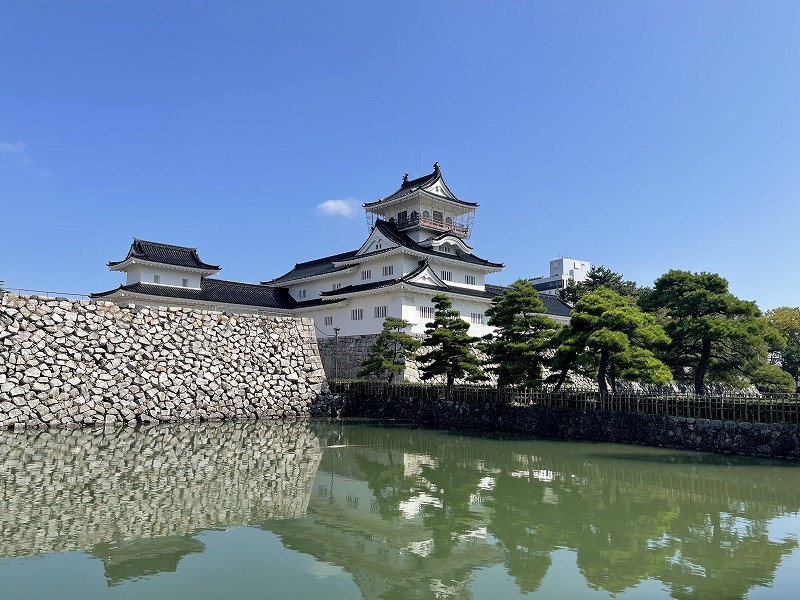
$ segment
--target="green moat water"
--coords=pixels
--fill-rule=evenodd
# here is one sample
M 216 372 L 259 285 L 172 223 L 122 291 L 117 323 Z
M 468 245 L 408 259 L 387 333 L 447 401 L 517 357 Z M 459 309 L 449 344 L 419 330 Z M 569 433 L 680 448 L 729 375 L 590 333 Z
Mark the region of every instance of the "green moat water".
M 366 422 L 250 422 L 158 425 L 137 429 L 0 432 L 0 598 L 327 598 L 725 598 L 800 598 L 800 464 L 620 445 L 535 440 L 517 436 L 448 432 Z

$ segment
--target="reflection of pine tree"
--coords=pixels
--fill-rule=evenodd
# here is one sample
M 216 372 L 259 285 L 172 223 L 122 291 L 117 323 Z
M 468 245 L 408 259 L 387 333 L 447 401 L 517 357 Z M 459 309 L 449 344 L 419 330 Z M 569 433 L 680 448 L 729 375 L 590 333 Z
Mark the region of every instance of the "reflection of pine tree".
M 434 496 L 442 505 L 422 507 L 422 521 L 434 543 L 434 554 L 421 558 L 393 582 L 385 597 L 415 597 L 416 590 L 435 579 L 468 582 L 477 566 L 497 554 L 522 592 L 536 591 L 551 564 L 552 552 L 565 548 L 576 554 L 578 566 L 589 587 L 617 594 L 648 580 L 660 581 L 673 598 L 743 598 L 756 586 L 771 586 L 778 564 L 798 546 L 796 539 L 771 541 L 766 527 L 772 518 L 799 510 L 798 477 L 793 468 L 768 466 L 742 459 L 620 446 L 461 438 L 434 431 L 366 427 L 346 428 L 339 442 L 369 447 L 358 450 L 361 462 L 352 461 L 350 475 L 363 473 L 377 499 L 400 522 L 399 503 L 423 492 Z M 422 477 L 402 477 L 401 453 L 427 454 L 438 461 L 435 467 L 422 466 Z M 476 550 L 458 546 L 461 536 L 484 525 L 498 545 L 479 544 Z M 484 497 L 480 512 L 470 510 L 470 499 L 478 492 Z M 491 489 L 481 491 L 481 478 L 491 479 Z M 337 549 L 326 556 L 330 560 L 342 553 Z
M 448 554 L 457 544 L 462 536 L 476 529 L 480 524 L 470 507 L 470 501 L 473 495 L 479 491 L 479 484 L 482 474 L 475 464 L 463 461 L 454 456 L 455 450 L 454 446 L 449 446 L 450 451 L 441 454 L 436 467 L 424 466 L 421 473 L 430 485 L 427 493 L 439 500 L 442 506 L 424 505 L 422 509 L 423 521 L 431 531 L 434 542 L 433 556 Z
M 367 484 L 375 499 L 377 506 L 377 513 L 384 519 L 393 519 L 400 516 L 400 504 L 410 499 L 415 494 L 414 485 L 415 479 L 404 477 L 404 466 L 400 455 L 396 457 L 394 452 L 390 450 L 385 451 L 386 462 L 379 462 L 364 454 L 356 455 L 356 462 L 364 476 Z
M 673 529 L 669 547 L 676 559 L 665 565 L 661 578 L 667 583 L 673 597 L 678 599 L 703 597 L 742 598 L 755 586 L 770 586 L 776 569 L 783 559 L 799 545 L 796 539 L 773 541 L 769 539 L 767 523 L 772 515 L 766 514 L 753 520 L 752 507 L 747 507 L 747 515 L 740 511 L 738 502 L 711 501 L 706 503 L 686 502 L 680 504 L 680 514 Z
M 525 456 L 518 462 L 512 463 L 495 478 L 494 490 L 485 505 L 492 509 L 491 532 L 504 547 L 505 565 L 509 573 L 523 592 L 530 593 L 538 589 L 551 563 L 551 553 L 557 548 L 549 545 L 540 532 L 541 523 L 546 522 L 553 506 L 542 503 L 545 484 L 531 476 L 534 461 L 532 456 Z

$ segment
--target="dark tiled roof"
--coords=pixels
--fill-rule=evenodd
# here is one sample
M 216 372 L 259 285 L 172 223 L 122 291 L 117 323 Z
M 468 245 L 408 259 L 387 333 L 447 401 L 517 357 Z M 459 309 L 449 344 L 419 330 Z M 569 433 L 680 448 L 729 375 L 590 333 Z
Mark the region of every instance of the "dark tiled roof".
M 546 313 L 552 315 L 568 317 L 571 315 L 571 308 L 556 296 L 539 293 L 539 297 L 546 309 Z M 485 284 L 486 291 L 494 297 L 502 295 L 508 287 L 489 284 Z
M 293 269 L 285 274 L 269 281 L 262 282 L 263 284 L 268 285 L 331 273 L 349 268 L 350 267 L 337 267 L 333 263 L 353 258 L 356 254 L 357 250 L 347 252 L 301 263 L 297 263 Z
M 427 247 L 422 246 L 405 233 L 398 230 L 396 224 L 379 219 L 375 224 L 387 238 L 391 238 L 404 247 L 418 251 L 437 258 L 454 259 L 473 264 L 492 267 L 503 268 L 503 263 L 494 263 L 471 254 L 462 252 L 459 248 L 455 248 L 455 254 L 446 254 L 439 252 Z
M 199 258 L 196 248 L 191 248 L 141 240 L 134 238 L 133 242 L 125 259 L 121 261 L 113 261 L 108 263 L 109 267 L 120 264 L 131 258 L 175 266 L 220 271 L 220 266 L 207 264 Z
M 546 308 L 547 314 L 570 317 L 571 313 L 571 308 L 556 296 L 540 293 L 539 296 Z
M 169 298 L 175 298 L 200 301 L 221 304 L 234 304 L 266 308 L 291 309 L 311 305 L 319 301 L 299 303 L 293 298 L 285 288 L 275 288 L 262 285 L 245 283 L 209 278 L 204 278 L 201 283 L 201 289 L 167 286 L 140 282 L 129 285 L 123 285 L 118 288 L 104 292 L 92 294 L 92 298 L 102 298 L 113 294 L 119 291 Z
M 423 189 L 431 186 L 437 181 L 441 180 L 443 185 L 449 190 L 444 182 L 437 162 L 435 163 L 433 172 L 427 175 L 409 181 L 406 174 L 401 185 L 398 190 L 386 197 L 374 202 L 364 204 L 363 207 L 372 207 L 406 196 L 419 189 Z M 467 202 L 454 197 L 447 196 L 426 190 L 429 193 L 439 196 L 448 201 L 457 203 L 466 206 L 477 207 L 478 203 Z
M 322 258 L 312 261 L 296 264 L 293 270 L 273 280 L 262 282 L 267 285 L 281 284 L 304 278 L 332 273 L 350 268 L 346 266 L 334 266 L 335 262 L 351 261 L 355 262 L 362 258 L 387 252 L 392 249 L 383 249 L 379 251 L 357 256 L 357 250 Z M 398 230 L 396 224 L 381 220 L 377 220 L 375 225 L 385 237 L 404 247 L 429 256 L 434 256 L 441 259 L 452 259 L 475 265 L 496 268 L 503 268 L 503 263 L 494 263 L 471 254 L 465 253 L 456 248 L 454 254 L 446 254 L 437 252 L 430 248 L 422 246 L 405 233 Z

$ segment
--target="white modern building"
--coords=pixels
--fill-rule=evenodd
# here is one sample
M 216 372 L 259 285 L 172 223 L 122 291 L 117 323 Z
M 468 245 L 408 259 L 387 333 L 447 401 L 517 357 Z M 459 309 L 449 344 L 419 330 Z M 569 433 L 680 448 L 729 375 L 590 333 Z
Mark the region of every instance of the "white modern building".
M 530 280 L 534 288 L 542 294 L 554 296 L 557 295 L 559 289 L 565 288 L 570 280 L 579 283 L 585 280 L 591 268 L 591 264 L 587 261 L 568 258 L 557 258 L 550 261 L 550 275 L 546 277 L 531 278 Z

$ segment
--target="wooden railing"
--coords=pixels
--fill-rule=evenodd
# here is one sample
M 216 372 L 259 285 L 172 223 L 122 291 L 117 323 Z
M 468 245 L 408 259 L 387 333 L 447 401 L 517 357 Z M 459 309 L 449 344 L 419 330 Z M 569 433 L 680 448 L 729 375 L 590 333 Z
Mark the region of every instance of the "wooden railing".
M 406 219 L 397 221 L 398 228 L 402 230 L 409 227 L 418 226 L 422 226 L 441 231 L 453 231 L 454 234 L 460 237 L 469 237 L 469 227 L 467 226 L 455 223 L 448 224 L 442 221 L 420 216 L 413 216 Z
M 564 390 L 557 392 L 506 387 L 502 388 L 470 385 L 458 385 L 453 387 L 450 399 L 454 401 L 581 410 L 586 411 L 601 410 L 605 411 L 648 414 L 679 417 L 712 419 L 759 423 L 800 423 L 800 398 L 797 394 L 763 395 L 728 394 L 694 395 L 667 392 L 661 393 L 620 393 L 603 395 L 593 390 Z M 440 400 L 444 400 L 444 387 L 440 385 L 405 383 L 388 384 L 380 381 L 357 381 L 333 380 L 328 382 L 332 392 L 336 394 Z

